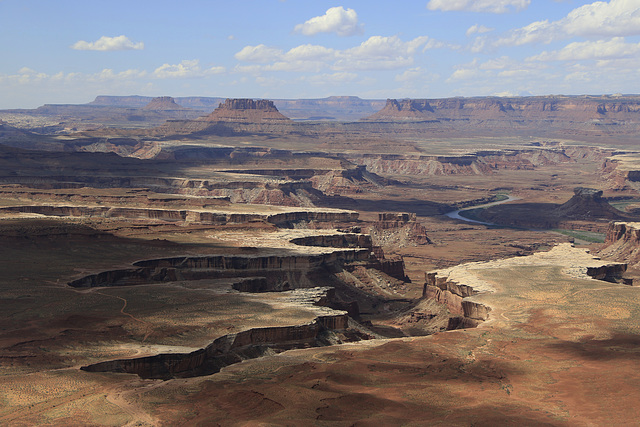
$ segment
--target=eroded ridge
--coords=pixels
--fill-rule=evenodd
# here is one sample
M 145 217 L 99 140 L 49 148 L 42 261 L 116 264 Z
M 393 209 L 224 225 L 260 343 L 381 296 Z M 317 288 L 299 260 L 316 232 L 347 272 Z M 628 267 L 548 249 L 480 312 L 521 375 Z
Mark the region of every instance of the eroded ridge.
M 82 367 L 82 370 L 90 372 L 112 372 L 137 374 L 142 378 L 161 379 L 182 378 L 215 374 L 225 367 L 246 360 L 296 348 L 304 348 L 328 345 L 357 340 L 371 337 L 353 330 L 349 330 L 349 320 L 346 312 L 318 306 L 330 298 L 332 291 L 330 287 L 290 291 L 290 299 L 303 306 L 316 306 L 315 310 L 318 314 L 314 321 L 306 324 L 257 328 L 249 329 L 238 333 L 225 335 L 215 340 L 204 348 L 188 353 L 169 353 L 131 359 L 121 359 L 102 362 Z
M 451 280 L 446 276 L 438 277 L 437 272 L 425 273 L 425 283 L 423 289 L 423 298 L 434 300 L 439 303 L 445 305 L 453 316 L 449 318 L 447 330 L 476 327 L 482 322 L 488 319 L 491 307 L 468 299 L 466 298 L 479 294 L 473 287 Z
M 623 276 L 627 269 L 627 263 L 604 260 L 589 254 L 587 250 L 576 248 L 567 242 L 556 246 L 547 252 L 539 252 L 529 256 L 510 258 L 485 262 L 475 262 L 459 265 L 445 270 L 440 273 L 434 272 L 426 273 L 426 279 L 423 289 L 423 298 L 432 299 L 447 306 L 450 312 L 457 316 L 450 318 L 447 330 L 474 327 L 489 319 L 489 315 L 495 308 L 496 296 L 509 291 L 503 283 L 498 284 L 488 279 L 494 271 L 513 268 L 514 272 L 520 269 L 528 270 L 543 267 L 559 267 L 561 273 L 575 279 L 593 279 L 612 283 L 629 284 Z M 529 282 L 529 286 L 534 290 L 536 282 Z
M 70 281 L 68 285 L 77 288 L 86 288 L 137 285 L 180 281 L 234 279 L 226 292 L 282 292 L 297 307 L 304 307 L 318 314 L 310 323 L 255 328 L 219 337 L 208 346 L 189 353 L 160 354 L 138 358 L 107 361 L 85 366 L 83 370 L 94 372 L 114 372 L 133 373 L 145 378 L 166 379 L 214 374 L 222 368 L 240 361 L 292 349 L 336 344 L 373 338 L 379 336 L 349 319 L 359 317 L 358 301 L 349 299 L 360 291 L 340 281 L 338 275 L 358 267 L 383 270 L 397 264 L 397 260 L 384 260 L 381 249 L 374 251 L 370 236 L 356 233 L 315 235 L 290 239 L 293 244 L 312 245 L 295 255 L 197 256 L 184 256 L 138 261 L 133 264 L 134 268 L 105 271 Z M 332 281 L 338 288 L 329 287 L 317 288 L 317 282 Z M 405 274 L 400 266 L 400 274 Z

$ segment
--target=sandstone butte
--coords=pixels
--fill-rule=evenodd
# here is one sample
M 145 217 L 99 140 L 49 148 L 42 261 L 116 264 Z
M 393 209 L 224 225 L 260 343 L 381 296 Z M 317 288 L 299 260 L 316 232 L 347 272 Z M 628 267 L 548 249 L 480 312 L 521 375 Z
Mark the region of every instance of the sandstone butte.
M 164 111 L 173 110 L 189 110 L 189 109 L 180 105 L 175 102 L 174 98 L 167 96 L 160 96 L 152 99 L 148 104 L 143 107 L 143 109 L 148 110 Z
M 280 113 L 273 102 L 269 100 L 237 99 L 226 99 L 224 103 L 220 103 L 218 107 L 210 114 L 201 120 L 208 121 L 256 122 L 267 122 L 276 121 L 281 122 L 291 120 Z

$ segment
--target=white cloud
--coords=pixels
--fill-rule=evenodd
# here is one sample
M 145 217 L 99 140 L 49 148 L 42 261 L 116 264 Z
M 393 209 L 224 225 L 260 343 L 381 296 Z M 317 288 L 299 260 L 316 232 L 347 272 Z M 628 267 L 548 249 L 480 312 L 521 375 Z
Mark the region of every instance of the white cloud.
M 140 50 L 144 49 L 144 42 L 133 43 L 128 37 L 121 35 L 120 36 L 114 37 L 103 36 L 95 42 L 89 42 L 82 40 L 77 42 L 71 46 L 72 49 L 79 50 L 110 51 L 129 50 Z
M 384 37 L 380 36 L 373 36 L 357 46 L 343 50 L 338 50 L 316 45 L 307 44 L 294 47 L 285 53 L 279 49 L 262 45 L 245 47 L 235 55 L 236 59 L 247 62 L 253 62 L 266 65 L 242 66 L 235 67 L 237 71 L 255 73 L 262 71 L 313 71 L 317 72 L 323 69 L 330 69 L 336 71 L 373 70 L 402 68 L 411 65 L 415 56 L 421 48 L 432 48 L 444 46 L 443 44 L 425 36 L 418 37 L 407 42 L 403 41 L 397 36 Z
M 97 82 L 109 81 L 118 80 L 130 80 L 144 77 L 147 75 L 147 71 L 142 71 L 135 69 L 131 69 L 115 73 L 112 69 L 103 69 L 101 72 L 85 76 L 88 81 Z M 67 76 L 67 79 L 72 79 L 76 78 L 81 77 L 81 75 L 72 73 Z
M 505 37 L 500 38 L 495 44 L 498 46 L 505 45 L 514 45 L 518 46 L 524 44 L 540 42 L 545 43 L 549 43 L 555 39 L 563 37 L 558 35 L 562 32 L 559 23 L 551 23 L 547 20 L 543 21 L 537 21 L 519 29 L 513 30 Z
M 571 11 L 563 21 L 562 26 L 568 34 L 584 36 L 628 36 L 640 34 L 640 2 L 637 0 L 612 0 L 608 3 L 600 1 L 585 5 Z
M 488 60 L 481 64 L 477 65 L 477 67 L 483 70 L 503 70 L 510 67 L 516 66 L 516 63 L 517 62 L 506 56 L 494 58 Z
M 470 36 L 474 34 L 482 34 L 490 32 L 494 30 L 493 28 L 490 28 L 482 25 L 476 24 L 467 29 L 466 33 L 466 36 Z
M 413 64 L 413 56 L 418 50 L 422 46 L 430 39 L 426 36 L 421 36 L 407 42 L 403 42 L 399 37 L 395 36 L 388 37 L 378 36 L 372 36 L 358 46 L 339 52 L 339 58 L 334 65 L 335 70 L 362 70 L 385 69 L 393 69 L 402 68 Z
M 166 63 L 154 70 L 153 75 L 154 77 L 162 79 L 167 78 L 194 78 L 203 77 L 215 74 L 219 74 L 224 72 L 226 68 L 219 66 L 215 66 L 204 70 L 200 65 L 199 60 L 184 60 L 177 64 L 168 64 Z
M 5 80 L 18 84 L 24 84 L 26 85 L 40 83 L 48 83 L 52 82 L 57 83 L 92 82 L 121 81 L 138 79 L 146 76 L 147 72 L 143 70 L 131 69 L 119 72 L 115 72 L 111 69 L 104 69 L 99 72 L 91 74 L 79 73 L 75 72 L 67 73 L 59 72 L 55 74 L 51 75 L 34 70 L 27 67 L 22 67 L 16 74 L 0 76 Z
M 470 68 L 462 68 L 454 71 L 450 77 L 449 77 L 448 81 L 465 80 L 471 79 L 477 76 L 478 72 L 476 69 Z
M 306 44 L 295 47 L 289 50 L 283 57 L 285 60 L 294 61 L 325 61 L 335 59 L 337 52 L 336 50 L 322 46 Z
M 479 12 L 496 13 L 500 14 L 509 12 L 513 10 L 526 9 L 532 0 L 430 0 L 427 5 L 427 8 L 431 10 L 452 11 L 464 11 Z
M 241 61 L 261 63 L 266 63 L 274 61 L 281 57 L 283 52 L 279 49 L 266 46 L 263 44 L 255 46 L 246 46 L 240 51 L 235 54 L 235 58 Z
M 557 21 L 550 22 L 547 20 L 534 22 L 524 27 L 511 31 L 507 36 L 500 39 L 496 42 L 496 46 L 505 45 L 521 45 L 529 43 L 550 43 L 551 41 L 568 38 L 574 36 L 592 37 L 601 36 L 627 36 L 640 35 L 640 2 L 636 0 L 612 0 L 608 3 L 601 1 L 582 6 L 573 10 L 565 17 Z
M 544 61 L 569 61 L 592 60 L 611 59 L 628 58 L 640 54 L 640 43 L 636 44 L 625 43 L 624 37 L 616 37 L 609 40 L 604 40 L 580 42 L 571 43 L 559 50 L 548 52 L 545 51 L 538 55 L 527 58 L 527 60 Z
M 459 65 L 451 75 L 447 81 L 451 82 L 465 80 L 486 81 L 498 84 L 506 78 L 511 80 L 518 79 L 524 79 L 542 73 L 546 67 L 546 65 L 529 61 L 527 62 L 520 61 L 503 55 L 502 57 L 494 58 L 481 63 L 476 59 L 468 63 Z
M 309 36 L 321 33 L 335 33 L 341 36 L 350 36 L 363 33 L 363 29 L 362 25 L 358 23 L 357 13 L 352 9 L 345 9 L 341 6 L 329 8 L 326 12 L 325 15 L 314 17 L 301 24 L 295 25 L 294 32 Z
M 410 68 L 399 74 L 394 77 L 394 80 L 398 82 L 411 82 L 424 79 L 426 75 L 425 71 L 420 67 L 416 67 L 414 68 Z

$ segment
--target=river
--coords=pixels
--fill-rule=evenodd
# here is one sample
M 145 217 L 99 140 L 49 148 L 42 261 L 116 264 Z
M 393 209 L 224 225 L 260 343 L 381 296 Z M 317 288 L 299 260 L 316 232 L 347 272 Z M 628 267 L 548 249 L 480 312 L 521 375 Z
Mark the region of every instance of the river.
M 473 209 L 482 208 L 493 206 L 505 203 L 516 200 L 521 200 L 518 197 L 508 196 L 508 198 L 503 200 L 498 201 L 485 204 L 477 205 L 472 206 L 461 209 L 456 210 L 445 214 L 449 218 L 462 220 L 468 222 L 485 225 L 494 225 L 496 224 L 466 218 L 460 215 L 460 212 Z

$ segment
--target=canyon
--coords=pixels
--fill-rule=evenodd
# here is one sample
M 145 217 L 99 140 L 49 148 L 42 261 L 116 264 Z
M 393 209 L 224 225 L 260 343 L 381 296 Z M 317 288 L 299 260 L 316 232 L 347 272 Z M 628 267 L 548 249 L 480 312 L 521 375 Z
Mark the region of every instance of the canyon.
M 365 100 L 353 97 L 295 100 L 99 96 L 89 104 L 0 113 L 0 261 L 0 314 L 6 321 L 0 334 L 2 368 L 0 418 L 2 424 L 168 425 L 305 424 L 409 424 L 416 421 L 457 425 L 519 423 L 527 425 L 625 424 L 637 418 L 635 367 L 639 329 L 637 287 L 640 276 L 640 154 L 637 150 L 639 97 L 617 96 Z M 458 219 L 445 215 L 463 208 Z

